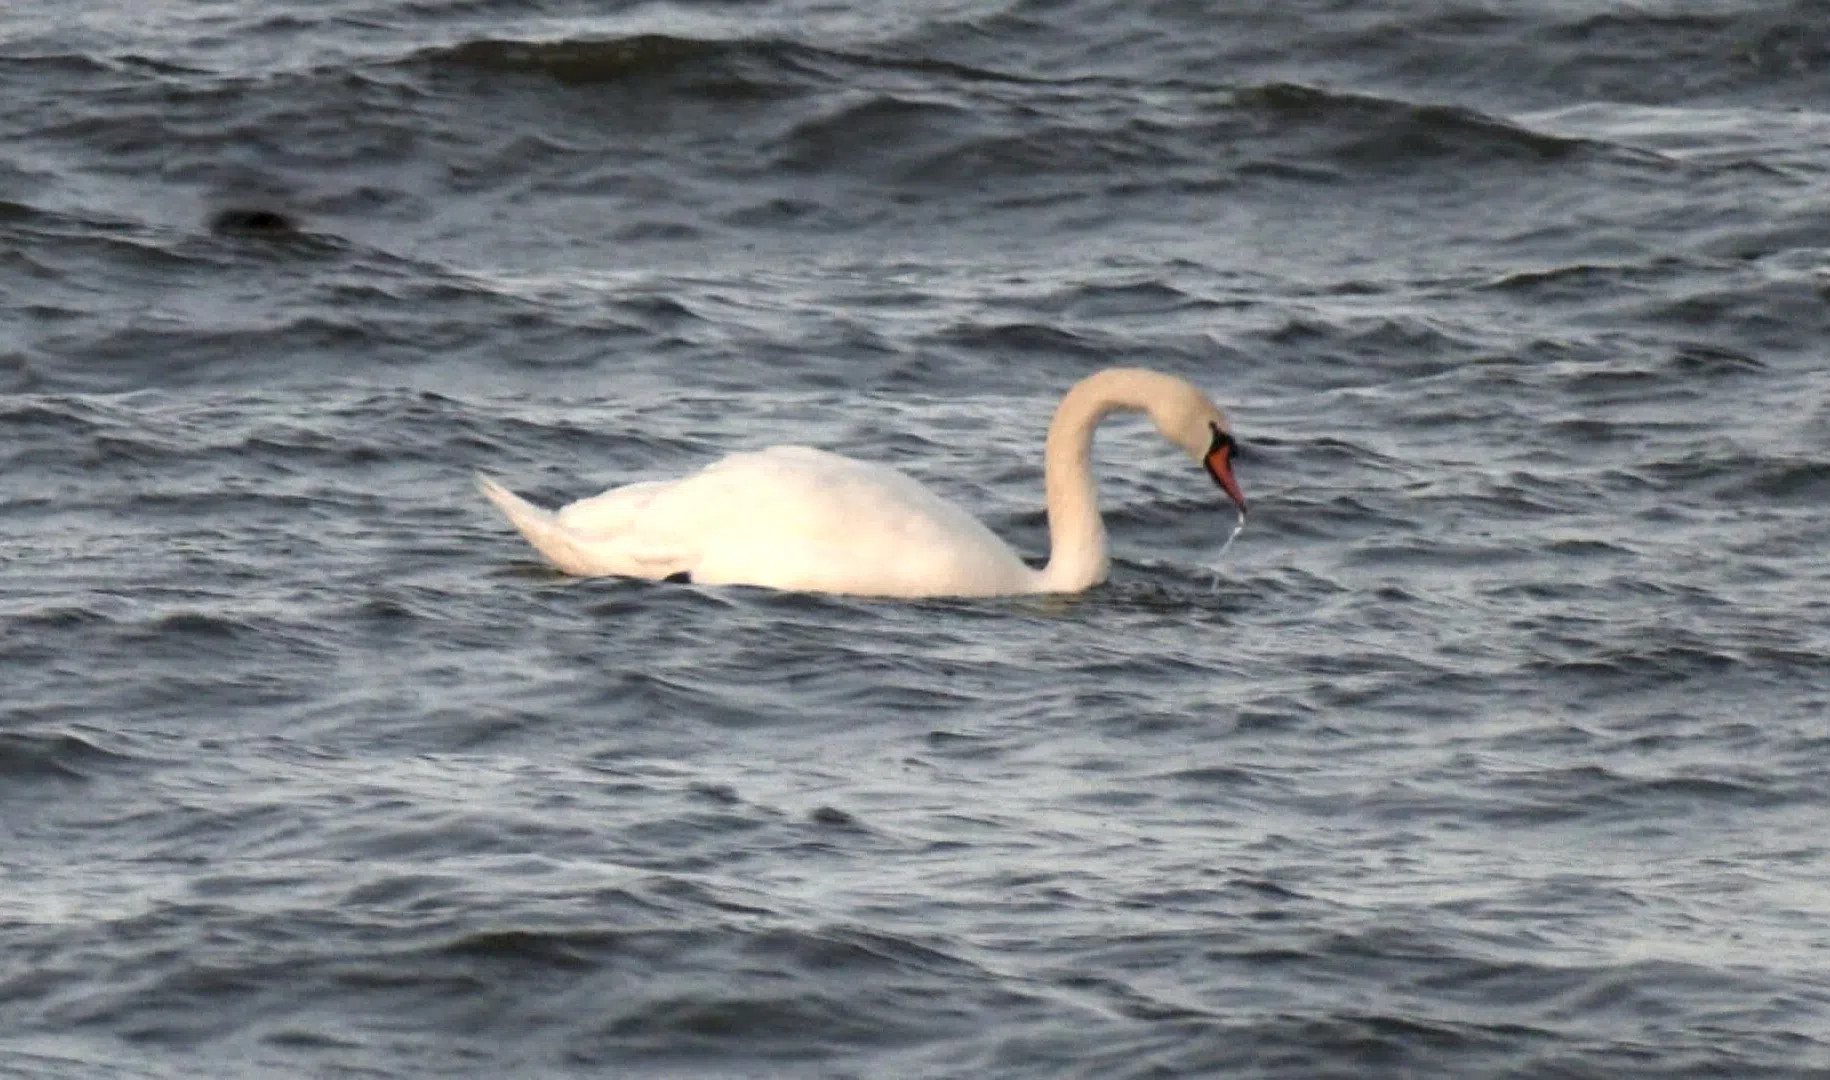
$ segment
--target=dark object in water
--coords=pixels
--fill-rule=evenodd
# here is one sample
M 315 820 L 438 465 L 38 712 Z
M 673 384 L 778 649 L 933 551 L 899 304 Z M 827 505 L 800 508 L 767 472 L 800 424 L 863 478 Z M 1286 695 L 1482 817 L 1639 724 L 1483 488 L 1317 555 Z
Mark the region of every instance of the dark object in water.
M 299 232 L 298 223 L 290 216 L 278 210 L 251 207 L 221 209 L 211 217 L 209 224 L 212 231 L 219 234 L 248 234 L 274 236 L 293 235 Z

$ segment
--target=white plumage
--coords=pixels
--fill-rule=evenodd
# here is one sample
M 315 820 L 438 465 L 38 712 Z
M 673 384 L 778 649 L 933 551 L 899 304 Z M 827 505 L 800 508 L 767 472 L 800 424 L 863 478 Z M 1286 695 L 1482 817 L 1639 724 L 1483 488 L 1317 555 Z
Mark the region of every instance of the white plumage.
M 1048 567 L 1034 571 L 981 522 L 896 469 L 811 448 L 788 446 L 732 455 L 680 480 L 635 482 L 548 512 L 481 474 L 478 486 L 545 558 L 562 571 L 581 576 L 614 575 L 658 580 L 683 575 L 699 585 L 746 584 L 788 590 L 905 597 L 944 595 L 966 596 L 1079 591 L 1105 579 L 1106 544 L 1089 462 L 1093 427 L 1114 408 L 1148 411 L 1164 435 L 1201 462 L 1244 510 L 1230 470 L 1231 441 L 1223 414 L 1198 390 L 1179 378 L 1139 369 L 1109 369 L 1082 380 L 1064 397 L 1048 436 L 1045 464 L 1052 551 Z

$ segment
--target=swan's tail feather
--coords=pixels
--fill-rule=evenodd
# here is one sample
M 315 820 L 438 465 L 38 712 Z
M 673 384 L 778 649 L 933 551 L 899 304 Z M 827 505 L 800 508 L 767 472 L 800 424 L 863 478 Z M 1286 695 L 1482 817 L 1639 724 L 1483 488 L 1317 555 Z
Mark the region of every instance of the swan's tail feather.
M 527 501 L 485 474 L 478 472 L 475 479 L 479 491 L 497 507 L 537 551 L 560 571 L 579 576 L 595 576 L 613 572 L 558 521 L 554 513 Z

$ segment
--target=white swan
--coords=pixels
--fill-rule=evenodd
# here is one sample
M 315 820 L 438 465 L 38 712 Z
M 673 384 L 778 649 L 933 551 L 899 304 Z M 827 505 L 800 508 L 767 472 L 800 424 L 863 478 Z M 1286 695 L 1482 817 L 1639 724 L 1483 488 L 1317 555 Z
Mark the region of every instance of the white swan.
M 1177 377 L 1143 369 L 1114 367 L 1084 378 L 1065 395 L 1050 427 L 1045 448 L 1045 482 L 1052 551 L 1046 567 L 1034 571 L 981 522 L 895 469 L 810 448 L 789 446 L 731 455 L 682 480 L 635 482 L 551 511 L 536 507 L 480 472 L 478 486 L 546 559 L 563 572 L 583 576 L 608 575 L 891 597 L 968 596 L 1082 591 L 1105 580 L 1108 570 L 1106 537 L 1089 464 L 1093 433 L 1100 419 L 1114 410 L 1146 411 L 1164 436 L 1200 463 L 1244 515 L 1246 502 L 1232 472 L 1234 442 L 1225 416 L 1198 388 Z

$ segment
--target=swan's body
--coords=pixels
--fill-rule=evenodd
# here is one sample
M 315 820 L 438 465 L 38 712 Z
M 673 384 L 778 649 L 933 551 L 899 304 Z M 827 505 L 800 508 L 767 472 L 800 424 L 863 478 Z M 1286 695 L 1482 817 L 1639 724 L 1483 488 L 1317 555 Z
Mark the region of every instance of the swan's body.
M 480 489 L 555 567 L 574 575 L 687 579 L 700 584 L 744 584 L 791 590 L 886 596 L 968 596 L 1081 591 L 1106 579 L 1106 540 L 1089 463 L 1093 431 L 1102 416 L 1121 408 L 1148 412 L 1164 436 L 1202 463 L 1243 512 L 1244 502 L 1230 470 L 1233 444 L 1224 416 L 1200 391 L 1180 378 L 1140 369 L 1109 369 L 1083 379 L 1064 397 L 1049 432 L 1044 463 L 1052 552 L 1046 568 L 1034 570 L 974 517 L 895 469 L 810 448 L 789 446 L 733 455 L 681 480 L 636 482 L 547 512 L 481 475 Z

